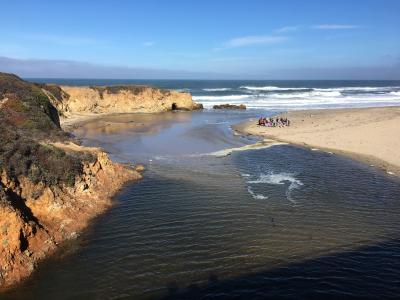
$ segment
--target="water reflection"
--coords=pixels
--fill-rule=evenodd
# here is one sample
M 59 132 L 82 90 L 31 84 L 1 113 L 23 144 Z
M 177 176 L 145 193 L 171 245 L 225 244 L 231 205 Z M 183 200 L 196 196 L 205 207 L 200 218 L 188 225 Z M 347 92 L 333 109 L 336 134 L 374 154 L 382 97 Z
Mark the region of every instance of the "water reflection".
M 144 180 L 123 190 L 117 198 L 118 204 L 98 220 L 94 226 L 81 237 L 78 250 L 72 256 L 43 264 L 30 280 L 4 296 L 10 299 L 36 298 L 41 299 L 150 299 L 166 297 L 170 299 L 238 298 L 253 299 L 270 297 L 299 298 L 324 297 L 393 297 L 400 294 L 399 236 L 400 232 L 400 181 L 362 164 L 339 156 L 282 145 L 264 149 L 235 153 L 223 158 L 193 154 L 212 149 L 250 143 L 245 137 L 233 137 L 228 124 L 237 120 L 237 115 L 186 114 L 189 118 L 177 123 L 169 123 L 151 135 L 139 133 L 135 126 L 110 133 L 95 132 L 87 143 L 97 140 L 107 147 L 129 159 L 149 158 Z M 227 141 L 218 145 L 215 137 L 222 137 Z
M 119 134 L 117 135 L 152 134 L 157 134 L 163 129 L 171 126 L 177 123 L 190 121 L 191 118 L 190 113 L 180 112 L 168 112 L 170 113 L 156 114 L 118 114 L 105 116 L 85 122 L 78 127 L 74 129 L 74 134 L 79 137 L 92 139 L 101 137 L 103 135 L 112 135 Z

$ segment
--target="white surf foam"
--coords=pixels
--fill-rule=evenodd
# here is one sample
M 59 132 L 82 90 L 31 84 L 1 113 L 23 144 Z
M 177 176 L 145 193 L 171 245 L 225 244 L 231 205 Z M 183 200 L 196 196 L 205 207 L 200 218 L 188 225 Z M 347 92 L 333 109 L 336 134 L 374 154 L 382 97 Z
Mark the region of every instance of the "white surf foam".
M 223 96 L 193 96 L 194 100 L 203 104 L 205 108 L 210 108 L 214 105 L 225 104 L 243 104 L 250 108 L 273 109 L 281 108 L 286 109 L 324 108 L 328 107 L 332 108 L 349 107 L 385 106 L 386 105 L 400 105 L 400 95 L 395 92 L 380 95 L 359 95 L 349 96 L 330 94 L 321 95 L 310 93 L 276 94 L 248 96 L 241 95 Z
M 262 174 L 255 180 L 251 180 L 246 182 L 249 184 L 260 184 L 262 183 L 276 185 L 282 185 L 286 183 L 289 183 L 288 189 L 286 191 L 286 198 L 293 203 L 295 203 L 295 201 L 292 196 L 291 193 L 294 189 L 297 189 L 304 185 L 303 184 L 303 183 L 295 177 L 295 175 L 291 173 L 272 173 L 268 174 Z
M 308 99 L 319 97 L 319 98 L 328 97 L 340 97 L 343 95 L 338 91 L 313 91 L 309 92 L 289 93 L 283 93 L 263 94 L 258 95 L 262 97 L 275 98 L 292 99 L 299 98 L 310 98 Z
M 261 194 L 258 194 L 253 191 L 249 185 L 247 188 L 247 189 L 249 193 L 254 199 L 259 200 L 263 200 L 268 199 L 268 197 Z
M 360 91 L 365 92 L 372 91 L 370 92 L 383 91 L 389 92 L 395 89 L 399 89 L 400 87 L 398 86 L 393 86 L 371 87 L 342 87 L 324 88 L 302 87 L 288 87 L 266 86 L 240 86 L 240 89 L 244 89 L 254 91 L 280 91 L 303 90 L 307 90 L 324 92 L 335 91 L 355 91 L 353 92 Z
M 391 91 L 391 90 L 400 88 L 400 87 L 396 86 L 384 86 L 382 87 L 347 87 L 327 88 L 314 88 L 315 91 L 355 91 L 353 92 L 360 91 L 365 92 L 372 91 L 370 92 L 383 91 Z
M 396 86 L 376 87 L 344 87 L 322 88 L 291 87 L 286 88 L 274 86 L 241 86 L 240 89 L 244 94 L 218 95 L 211 93 L 208 95 L 193 96 L 193 99 L 203 104 L 205 108 L 211 108 L 215 105 L 226 104 L 244 104 L 250 109 L 281 109 L 288 110 L 320 108 L 366 107 L 373 106 L 379 106 L 400 105 L 400 87 Z
M 246 95 L 231 95 L 219 96 L 215 96 L 209 95 L 211 96 L 193 96 L 194 101 L 195 100 L 212 101 L 218 100 L 216 101 L 227 100 L 234 100 L 245 99 L 250 97 L 252 96 Z
M 278 184 L 283 184 L 287 182 L 293 183 L 297 185 L 303 185 L 302 182 L 294 177 L 294 174 L 290 173 L 280 173 L 274 174 L 276 173 L 271 173 L 269 174 L 260 174 L 260 176 L 255 180 L 248 181 L 248 183 L 257 184 L 257 183 Z
M 278 145 L 284 145 L 287 143 L 273 141 L 273 140 L 264 139 L 263 141 L 259 141 L 253 144 L 246 145 L 241 147 L 231 148 L 229 148 L 213 152 L 206 154 L 207 155 L 218 157 L 225 157 L 232 154 L 234 152 L 263 149 Z
M 313 88 L 300 87 L 296 88 L 297 87 L 285 87 L 267 86 L 260 87 L 254 86 L 242 86 L 239 88 L 255 91 L 274 91 L 293 90 L 309 90 Z

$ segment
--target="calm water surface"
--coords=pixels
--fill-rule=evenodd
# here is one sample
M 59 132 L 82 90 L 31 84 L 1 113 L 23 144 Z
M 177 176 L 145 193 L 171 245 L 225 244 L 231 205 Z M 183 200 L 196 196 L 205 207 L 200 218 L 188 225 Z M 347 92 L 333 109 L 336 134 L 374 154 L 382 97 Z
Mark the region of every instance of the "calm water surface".
M 117 160 L 127 162 L 144 162 L 147 168 L 142 181 L 126 187 L 116 198 L 116 205 L 100 218 L 77 240 L 68 245 L 55 257 L 42 264 L 34 276 L 18 288 L 0 296 L 6 299 L 155 299 L 161 298 L 180 299 L 228 298 L 261 299 L 268 297 L 298 298 L 325 297 L 396 298 L 400 293 L 400 180 L 367 166 L 332 154 L 283 145 L 257 150 L 235 152 L 225 157 L 215 157 L 212 152 L 226 148 L 236 148 L 255 142 L 254 138 L 235 136 L 228 126 L 245 118 L 258 116 L 258 112 L 207 112 L 175 113 L 160 115 L 136 115 L 114 116 L 92 122 L 75 131 L 85 144 L 102 146 Z

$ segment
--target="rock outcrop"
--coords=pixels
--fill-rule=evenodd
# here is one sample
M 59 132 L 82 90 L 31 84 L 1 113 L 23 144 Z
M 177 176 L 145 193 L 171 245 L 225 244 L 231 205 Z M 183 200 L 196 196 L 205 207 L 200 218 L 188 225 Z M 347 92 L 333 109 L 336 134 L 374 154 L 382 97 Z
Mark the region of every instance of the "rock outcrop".
M 114 193 L 120 189 L 125 182 L 132 180 L 138 180 L 141 176 L 138 170 L 126 168 L 109 160 L 105 153 L 97 151 L 95 160 L 84 164 L 83 173 L 76 178 L 76 183 L 71 187 L 60 185 L 52 187 L 41 183 L 35 184 L 27 177 L 21 176 L 16 179 L 12 179 L 3 171 L 0 182 L 0 286 L 8 286 L 18 282 L 31 274 L 38 262 L 53 252 L 61 242 L 76 237 L 88 224 L 91 219 L 105 211 L 112 203 L 111 199 Z
M 220 105 L 215 105 L 214 104 L 213 109 L 236 109 L 245 110 L 246 108 L 247 107 L 243 104 L 238 105 L 228 104 L 222 104 Z
M 63 116 L 67 117 L 76 114 L 82 114 L 93 113 L 97 114 L 124 113 L 151 113 L 164 112 L 174 110 L 190 110 L 201 109 L 202 105 L 194 102 L 190 93 L 186 93 L 143 86 L 126 85 L 124 86 L 94 87 L 83 87 L 61 86 L 58 100 L 53 102 Z
M 38 262 L 53 252 L 61 242 L 75 237 L 87 226 L 89 221 L 107 209 L 112 203 L 112 196 L 128 181 L 140 179 L 143 166 L 129 167 L 112 162 L 101 149 L 78 146 L 68 133 L 61 130 L 56 105 L 61 111 L 68 107 L 68 103 L 62 102 L 70 96 L 58 86 L 38 85 L 27 82 L 11 74 L 0 73 L 0 242 L 0 287 L 7 287 L 29 276 L 35 268 Z

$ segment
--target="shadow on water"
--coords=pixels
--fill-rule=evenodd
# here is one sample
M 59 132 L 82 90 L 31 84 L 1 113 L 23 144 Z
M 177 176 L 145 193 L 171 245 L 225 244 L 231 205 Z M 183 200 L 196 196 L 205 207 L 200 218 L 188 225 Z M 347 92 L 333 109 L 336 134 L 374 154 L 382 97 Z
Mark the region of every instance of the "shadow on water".
M 179 282 L 172 282 L 167 285 L 168 295 L 162 299 L 259 299 L 274 298 L 297 299 L 323 299 L 332 298 L 336 299 L 351 298 L 369 299 L 396 298 L 400 296 L 400 278 L 396 272 L 400 267 L 400 239 L 393 239 L 374 245 L 361 247 L 357 249 L 321 257 L 292 264 L 263 272 L 241 276 L 232 279 L 220 280 L 217 273 L 210 273 L 208 283 L 204 285 L 192 284 L 188 286 L 179 286 Z

